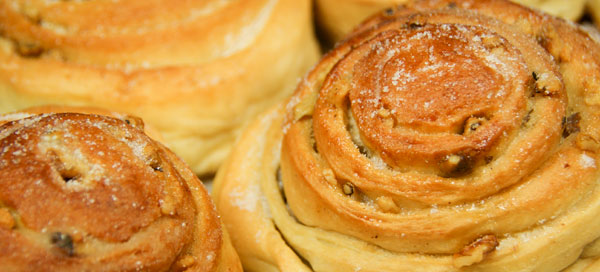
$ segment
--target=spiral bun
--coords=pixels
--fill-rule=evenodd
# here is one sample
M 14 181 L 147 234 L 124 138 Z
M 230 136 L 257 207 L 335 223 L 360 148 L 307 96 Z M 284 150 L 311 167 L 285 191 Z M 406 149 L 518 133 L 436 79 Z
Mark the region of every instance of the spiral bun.
M 50 104 L 100 107 L 141 117 L 164 136 L 166 145 L 187 162 L 196 174 L 214 173 L 228 152 L 243 125 L 261 111 L 282 100 L 291 93 L 299 78 L 318 58 L 318 49 L 312 30 L 310 0 L 299 0 L 191 1 L 187 0 L 69 1 L 33 1 L 10 0 L 0 1 L 0 113 L 10 112 L 37 105 Z
M 217 178 L 217 204 L 238 248 L 251 245 L 259 249 L 262 242 L 240 239 L 237 226 L 244 219 L 236 218 L 249 213 L 266 217 L 271 215 L 287 244 L 316 271 L 553 271 L 559 271 L 577 260 L 585 247 L 600 237 L 600 200 L 598 158 L 600 143 L 599 109 L 600 47 L 585 32 L 561 20 L 503 0 L 415 1 L 398 8 L 386 10 L 363 23 L 330 53 L 309 73 L 287 105 L 273 110 L 249 130 Z M 267 201 L 254 201 L 270 213 L 240 207 L 240 200 L 251 194 L 265 195 Z M 240 252 L 244 264 L 269 252 Z M 289 264 L 289 259 L 269 258 L 271 265 L 282 267 Z M 593 250 L 585 250 L 585 258 L 592 259 L 598 256 Z M 257 232 L 268 232 L 269 225 L 258 223 Z M 261 171 L 260 180 L 255 180 L 250 171 Z M 248 157 L 259 158 L 259 162 L 247 163 Z M 260 191 L 249 189 L 259 184 Z
M 240 271 L 239 261 L 224 232 L 207 192 L 197 178 L 182 161 L 170 151 L 144 134 L 140 119 L 117 119 L 105 116 L 76 113 L 31 114 L 16 113 L 3 116 L 0 130 L 0 218 L 0 266 L 6 271 Z

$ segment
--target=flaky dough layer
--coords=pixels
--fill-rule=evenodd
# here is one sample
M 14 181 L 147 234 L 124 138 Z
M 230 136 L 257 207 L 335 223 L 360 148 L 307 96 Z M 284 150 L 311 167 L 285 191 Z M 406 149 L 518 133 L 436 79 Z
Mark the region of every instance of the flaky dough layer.
M 99 107 L 140 116 L 163 135 L 166 145 L 186 161 L 198 175 L 215 171 L 229 150 L 240 129 L 249 119 L 290 94 L 298 79 L 318 58 L 318 52 L 312 29 L 310 0 L 189 1 L 183 0 L 101 1 L 35 1 L 11 0 L 0 2 L 0 112 L 8 112 L 41 104 L 83 105 Z
M 217 215 L 211 200 L 201 183 L 184 162 L 165 147 L 144 134 L 141 119 L 125 115 L 118 119 L 100 115 L 76 113 L 72 111 L 102 111 L 93 109 L 55 108 L 51 111 L 70 111 L 65 113 L 31 114 L 42 109 L 0 116 L 0 206 L 0 267 L 5 271 L 241 271 L 239 260 Z
M 216 202 L 244 264 L 252 270 L 293 268 L 320 271 L 560 271 L 580 259 L 590 262 L 598 257 L 595 240 L 600 237 L 600 198 L 598 154 L 600 147 L 600 46 L 576 26 L 560 19 L 502 0 L 431 1 L 412 1 L 401 7 L 386 10 L 364 22 L 320 62 L 299 85 L 289 102 L 271 111 L 250 127 L 216 178 Z M 272 249 L 264 247 L 267 243 L 279 245 Z

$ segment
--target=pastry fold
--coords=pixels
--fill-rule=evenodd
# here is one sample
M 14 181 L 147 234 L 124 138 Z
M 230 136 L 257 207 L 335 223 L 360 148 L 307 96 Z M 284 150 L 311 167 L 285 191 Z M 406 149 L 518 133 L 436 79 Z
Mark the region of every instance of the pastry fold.
M 408 2 L 403 6 L 383 11 L 365 22 L 320 61 L 301 83 L 289 101 L 265 114 L 248 129 L 217 176 L 215 194 L 217 206 L 245 265 L 251 270 L 313 271 L 560 271 L 581 258 L 592 260 L 598 256 L 592 243 L 600 236 L 600 197 L 598 155 L 600 144 L 600 46 L 575 25 L 507 1 L 497 0 L 432 1 Z
M 116 118 L 93 114 L 75 113 L 71 111 L 102 111 L 93 109 L 53 108 L 51 112 L 66 111 L 70 112 L 35 114 L 29 113 L 44 110 L 39 108 L 0 116 L 0 224 L 0 266 L 3 271 L 241 271 L 241 265 L 205 188 L 184 162 L 164 146 L 145 135 L 142 120 L 131 116 Z
M 313 34 L 310 0 L 298 0 L 192 1 L 188 0 L 92 1 L 41 1 L 7 0 L 0 3 L 0 112 L 9 112 L 36 105 L 53 104 L 99 107 L 140 116 L 149 124 L 159 130 L 166 140 L 165 144 L 188 163 L 196 174 L 214 173 L 228 152 L 241 127 L 260 112 L 290 95 L 299 78 L 318 58 L 318 50 Z

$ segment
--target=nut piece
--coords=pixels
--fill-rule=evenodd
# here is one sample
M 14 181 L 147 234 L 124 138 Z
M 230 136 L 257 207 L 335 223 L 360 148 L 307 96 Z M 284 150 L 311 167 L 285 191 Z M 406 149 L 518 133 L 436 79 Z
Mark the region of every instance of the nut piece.
M 177 203 L 171 198 L 169 197 L 164 198 L 166 199 L 160 199 L 159 202 L 160 209 L 162 214 L 165 215 L 174 215 L 175 213 Z
M 553 96 L 559 93 L 562 88 L 562 82 L 554 77 L 550 72 L 543 72 L 545 73 L 538 74 L 532 73 L 535 81 L 534 90 L 536 94 L 541 94 L 544 96 Z
M 499 243 L 495 235 L 485 235 L 468 245 L 459 252 L 453 255 L 453 265 L 458 268 L 469 266 L 482 261 L 489 253 L 493 252 Z
M 391 115 L 390 111 L 385 108 L 380 108 L 377 113 L 380 117 L 385 118 L 391 117 L 389 116 Z
M 448 165 L 453 166 L 457 166 L 460 162 L 463 159 L 460 156 L 456 155 L 451 155 L 447 158 L 446 162 Z
M 391 197 L 387 196 L 381 196 L 376 199 L 377 206 L 378 205 L 383 211 L 388 212 L 395 211 L 399 208 L 398 207 L 395 203 Z
M 337 183 L 337 179 L 336 181 L 335 175 L 331 169 L 327 168 L 322 171 L 323 176 L 328 183 L 332 185 L 336 185 Z
M 177 261 L 177 266 L 181 268 L 189 268 L 193 266 L 196 262 L 195 257 L 190 255 L 187 255 Z
M 451 154 L 453 155 L 448 155 L 441 160 L 439 164 L 442 174 L 448 177 L 452 177 L 457 176 L 468 173 L 471 169 L 471 163 L 472 163 L 470 158 L 460 154 Z
M 393 128 L 395 123 L 394 119 L 392 118 L 386 118 L 383 123 L 385 127 L 389 128 Z

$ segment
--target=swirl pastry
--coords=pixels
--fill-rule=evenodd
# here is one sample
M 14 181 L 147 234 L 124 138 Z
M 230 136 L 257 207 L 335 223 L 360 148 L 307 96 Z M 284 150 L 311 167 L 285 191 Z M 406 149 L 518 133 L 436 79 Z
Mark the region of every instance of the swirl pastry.
M 209 196 L 199 180 L 179 158 L 166 148 L 143 133 L 143 125 L 139 119 L 130 118 L 123 120 L 104 116 L 78 113 L 30 114 L 21 112 L 0 116 L 0 241 L 0 267 L 5 271 L 241 271 L 239 260 L 219 219 Z
M 149 124 L 159 130 L 166 140 L 165 144 L 186 161 L 197 174 L 214 172 L 230 149 L 233 141 L 246 121 L 291 93 L 299 78 L 318 58 L 318 51 L 312 30 L 310 0 L 191 1 L 187 0 L 92 1 L 43 1 L 7 0 L 0 3 L 0 112 L 8 112 L 43 104 L 90 105 L 140 116 Z
M 391 6 L 405 3 L 409 0 L 317 0 L 316 4 L 317 20 L 325 35 L 329 43 L 336 42 L 340 40 L 362 21 L 372 14 L 378 11 Z M 582 14 L 587 0 L 572 0 L 567 2 L 563 0 L 512 0 L 515 2 L 532 7 L 569 20 L 577 20 Z M 598 0 L 590 0 L 591 3 Z
M 252 271 L 462 271 L 559 271 L 581 258 L 591 263 L 598 255 L 594 241 L 600 237 L 600 172 L 598 168 L 600 140 L 600 46 L 574 25 L 504 0 L 412 1 L 401 7 L 387 10 L 368 20 L 321 60 L 299 85 L 291 100 L 265 114 L 247 130 L 216 178 L 215 201 L 244 265 Z

